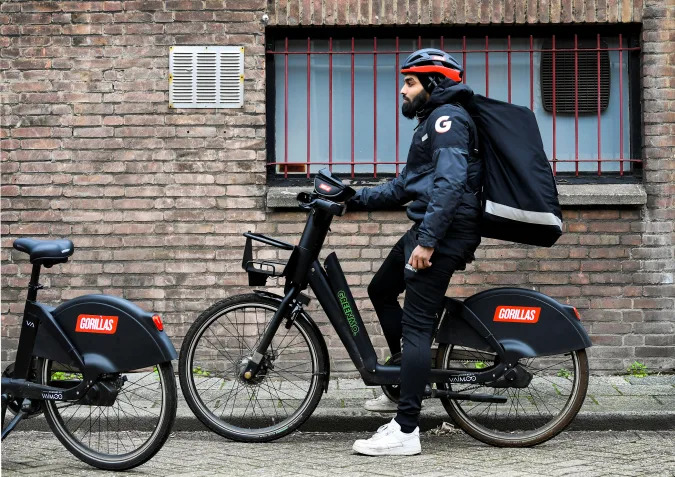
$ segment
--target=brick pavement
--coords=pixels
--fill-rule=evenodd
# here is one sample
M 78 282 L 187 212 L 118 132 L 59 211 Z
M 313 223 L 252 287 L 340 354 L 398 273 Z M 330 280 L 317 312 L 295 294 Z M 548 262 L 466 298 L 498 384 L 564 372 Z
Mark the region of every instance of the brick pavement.
M 460 432 L 434 436 L 428 432 L 422 435 L 423 454 L 415 457 L 391 457 L 373 458 L 353 454 L 351 448 L 354 439 L 364 437 L 364 433 L 310 433 L 298 432 L 276 442 L 263 444 L 237 444 L 206 432 L 176 432 L 154 459 L 131 472 L 115 475 L 192 476 L 222 475 L 227 476 L 397 476 L 401 475 L 432 476 L 577 476 L 675 476 L 675 431 L 605 432 L 567 432 L 546 443 L 530 449 L 504 449 L 489 447 Z M 97 471 L 71 456 L 49 432 L 17 432 L 4 442 L 2 448 L 2 472 L 3 476 L 109 475 L 102 471 Z

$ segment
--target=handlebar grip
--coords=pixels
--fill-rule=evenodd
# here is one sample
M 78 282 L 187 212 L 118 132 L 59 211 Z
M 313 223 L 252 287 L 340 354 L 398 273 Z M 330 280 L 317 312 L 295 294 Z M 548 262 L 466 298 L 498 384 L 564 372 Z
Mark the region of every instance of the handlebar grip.
M 313 205 L 326 211 L 333 215 L 342 216 L 346 211 L 346 207 L 344 204 L 340 204 L 330 201 L 323 199 L 318 198 L 313 201 Z

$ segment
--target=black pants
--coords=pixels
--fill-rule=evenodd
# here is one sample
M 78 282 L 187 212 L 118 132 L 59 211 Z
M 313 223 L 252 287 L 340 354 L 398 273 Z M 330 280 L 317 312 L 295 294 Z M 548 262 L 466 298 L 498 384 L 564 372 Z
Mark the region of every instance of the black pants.
M 416 226 L 407 232 L 395 245 L 372 280 L 368 288 L 368 293 L 376 312 L 392 355 L 402 351 L 400 396 L 396 420 L 405 432 L 412 432 L 418 424 L 422 397 L 431 367 L 431 341 L 436 314 L 443 305 L 445 295 L 453 272 L 458 268 L 464 268 L 465 261 L 461 258 L 434 253 L 430 259 L 432 266 L 422 270 L 414 271 L 404 268 L 417 244 L 416 233 Z M 403 308 L 399 305 L 398 297 L 404 290 L 406 294 Z M 401 351 L 401 337 L 403 344 Z

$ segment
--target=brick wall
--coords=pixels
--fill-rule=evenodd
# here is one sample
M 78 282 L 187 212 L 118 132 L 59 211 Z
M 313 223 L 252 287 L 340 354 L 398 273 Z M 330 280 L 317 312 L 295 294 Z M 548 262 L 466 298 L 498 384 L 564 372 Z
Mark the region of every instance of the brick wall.
M 268 14 L 272 25 L 363 24 L 641 22 L 643 27 L 642 95 L 645 178 L 648 202 L 644 208 L 584 208 L 564 210 L 566 233 L 553 249 L 540 249 L 487 241 L 479 248 L 477 262 L 454 277 L 448 294 L 462 297 L 490 287 L 508 285 L 532 287 L 578 307 L 595 344 L 590 353 L 594 372 L 620 371 L 637 359 L 653 370 L 672 370 L 675 365 L 674 219 L 675 56 L 673 0 L 536 1 L 329 1 L 172 0 L 162 1 L 51 2 L 5 1 L 0 8 L 0 70 L 2 74 L 2 306 L 2 360 L 13 357 L 30 267 L 24 255 L 11 250 L 11 241 L 20 236 L 72 238 L 77 250 L 71 262 L 45 271 L 40 299 L 50 304 L 90 292 L 119 294 L 161 314 L 177 346 L 199 312 L 218 299 L 249 289 L 239 265 L 243 246 L 242 232 L 251 230 L 294 241 L 304 225 L 304 214 L 265 210 L 265 96 L 263 12 Z M 246 52 L 245 108 L 239 110 L 169 110 L 168 105 L 168 49 L 169 45 L 244 45 Z M 380 357 L 385 355 L 385 343 L 364 289 L 391 247 L 409 225 L 403 212 L 352 213 L 336 220 L 326 248 L 338 251 Z M 354 371 L 345 352 L 313 302 L 311 312 L 326 332 L 335 370 Z

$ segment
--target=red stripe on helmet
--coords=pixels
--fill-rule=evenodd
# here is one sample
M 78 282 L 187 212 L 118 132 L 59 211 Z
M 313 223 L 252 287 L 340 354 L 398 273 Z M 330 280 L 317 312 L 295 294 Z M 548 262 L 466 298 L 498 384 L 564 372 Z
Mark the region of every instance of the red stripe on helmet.
M 461 82 L 461 76 L 459 71 L 449 68 L 441 66 L 433 65 L 426 65 L 424 66 L 414 66 L 406 68 L 401 70 L 401 73 L 439 73 L 457 82 Z

